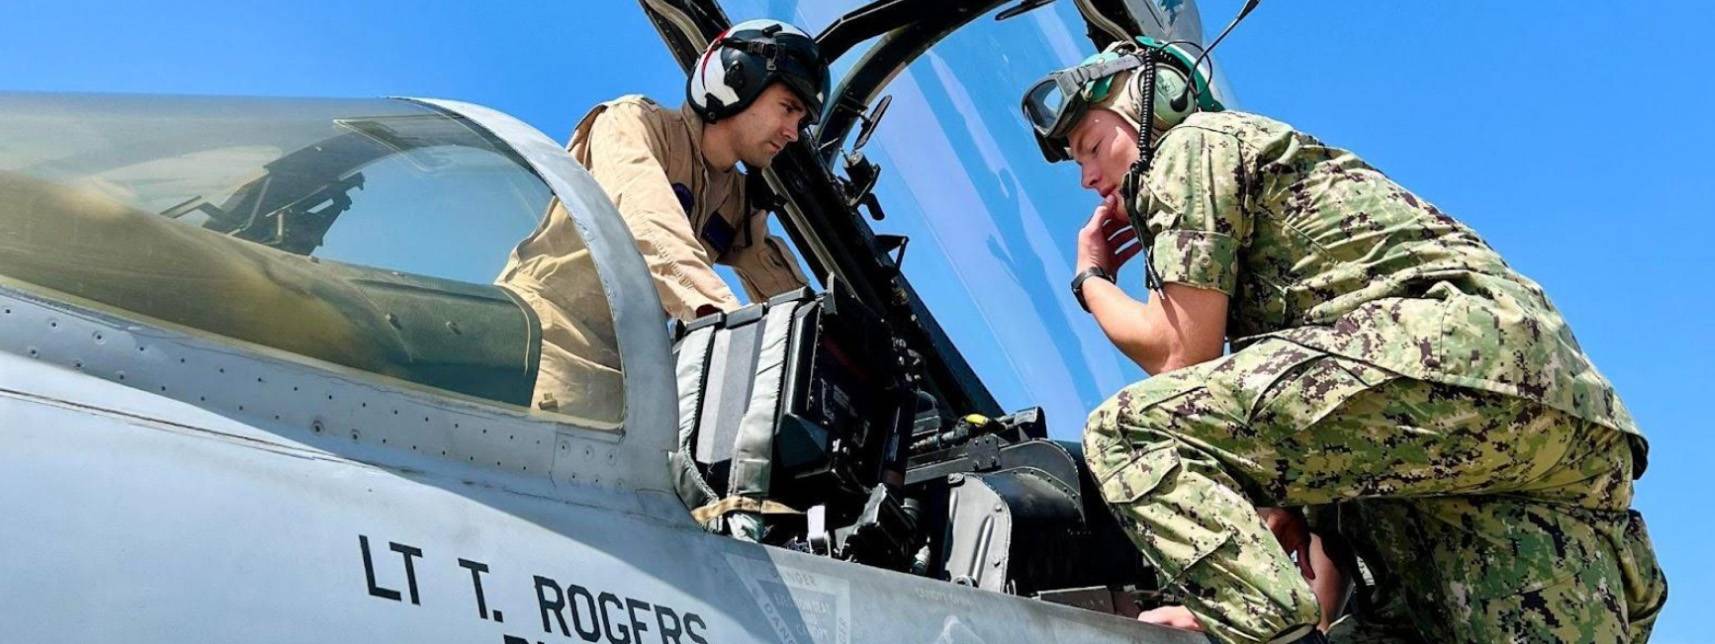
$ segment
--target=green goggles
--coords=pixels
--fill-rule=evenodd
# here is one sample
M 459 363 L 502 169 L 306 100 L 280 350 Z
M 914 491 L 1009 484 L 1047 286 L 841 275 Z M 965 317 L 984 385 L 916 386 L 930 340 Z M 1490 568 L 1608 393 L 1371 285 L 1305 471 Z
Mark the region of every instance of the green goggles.
M 1103 101 L 1114 91 L 1113 82 L 1117 74 L 1143 67 L 1149 49 L 1158 52 L 1157 61 L 1181 69 L 1181 76 L 1173 79 L 1158 79 L 1157 94 L 1159 101 L 1163 92 L 1171 94 L 1166 100 L 1183 100 L 1184 88 L 1183 72 L 1192 69 L 1195 60 L 1175 44 L 1164 44 L 1147 37 L 1137 37 L 1137 48 L 1124 45 L 1092 56 L 1076 66 L 1052 72 L 1029 89 L 1023 97 L 1022 108 L 1045 158 L 1051 162 L 1070 160 L 1067 137 L 1093 104 Z M 1220 111 L 1224 107 L 1213 97 L 1203 73 L 1193 73 L 1195 86 L 1191 92 L 1196 96 L 1197 110 Z
M 1044 155 L 1052 162 L 1070 160 L 1066 139 L 1070 131 L 1088 111 L 1090 105 L 1106 99 L 1113 90 L 1112 83 L 1116 74 L 1138 68 L 1144 64 L 1143 56 L 1105 52 L 1077 66 L 1053 72 L 1030 88 L 1024 95 L 1022 109 L 1026 119 L 1031 125 Z

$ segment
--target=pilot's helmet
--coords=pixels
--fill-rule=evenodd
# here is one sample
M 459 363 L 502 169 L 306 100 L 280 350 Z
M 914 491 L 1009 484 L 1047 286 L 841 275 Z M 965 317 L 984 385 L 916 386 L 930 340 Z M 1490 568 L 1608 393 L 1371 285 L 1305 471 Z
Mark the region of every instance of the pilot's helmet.
M 687 98 L 696 113 L 706 121 L 713 122 L 736 114 L 747 108 L 771 82 L 782 82 L 806 104 L 811 123 L 820 115 L 829 90 L 829 71 L 813 38 L 797 27 L 779 20 L 759 19 L 736 24 L 715 38 L 696 62 L 688 79 Z

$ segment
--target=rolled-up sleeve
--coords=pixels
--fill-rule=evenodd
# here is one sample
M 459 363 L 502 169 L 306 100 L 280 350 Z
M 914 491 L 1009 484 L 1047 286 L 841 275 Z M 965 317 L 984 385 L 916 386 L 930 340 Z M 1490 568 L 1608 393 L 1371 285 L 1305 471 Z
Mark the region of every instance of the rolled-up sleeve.
M 1238 139 L 1230 135 L 1194 128 L 1181 127 L 1170 131 L 1159 143 L 1147 180 L 1134 205 L 1134 212 L 1142 216 L 1148 243 L 1148 262 L 1157 279 L 1163 283 L 1176 283 L 1233 295 L 1239 276 L 1239 256 L 1249 236 L 1252 222 L 1244 207 L 1243 193 L 1245 165 Z

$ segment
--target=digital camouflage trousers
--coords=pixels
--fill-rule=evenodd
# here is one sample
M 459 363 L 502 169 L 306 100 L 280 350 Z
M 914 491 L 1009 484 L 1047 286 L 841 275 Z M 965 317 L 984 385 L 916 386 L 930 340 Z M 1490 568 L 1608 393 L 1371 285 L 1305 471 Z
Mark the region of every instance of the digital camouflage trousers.
M 1464 641 L 1644 641 L 1667 593 L 1640 515 L 1630 511 L 1634 458 L 1630 436 L 1521 398 L 1406 378 L 1358 361 L 1270 339 L 1219 359 L 1149 378 L 1120 391 L 1091 414 L 1084 438 L 1086 456 L 1110 507 L 1136 544 L 1214 637 L 1226 641 L 1287 641 L 1306 634 L 1320 614 L 1311 589 L 1257 515 L 1256 506 L 1314 507 L 1312 524 L 1338 537 L 1362 558 L 1371 583 L 1361 584 L 1357 613 L 1332 630 L 1335 640 Z

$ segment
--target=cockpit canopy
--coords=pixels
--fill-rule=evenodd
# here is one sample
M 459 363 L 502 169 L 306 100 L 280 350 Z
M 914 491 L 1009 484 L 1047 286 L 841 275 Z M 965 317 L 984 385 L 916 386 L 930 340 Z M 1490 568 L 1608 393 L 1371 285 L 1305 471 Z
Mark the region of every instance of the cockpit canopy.
M 507 143 L 458 115 L 411 100 L 322 100 L 0 94 L 0 259 L 0 283 L 129 317 L 237 340 L 446 392 L 528 407 L 541 362 L 541 323 L 516 292 L 493 285 L 514 249 L 557 204 L 553 191 Z M 589 425 L 616 426 L 622 416 L 622 396 L 610 395 L 558 410 Z M 611 346 L 614 321 L 604 297 L 590 297 L 577 316 Z M 611 379 L 609 391 L 619 392 L 617 348 L 606 346 L 610 367 L 591 377 Z M 596 271 L 587 252 L 578 270 Z

